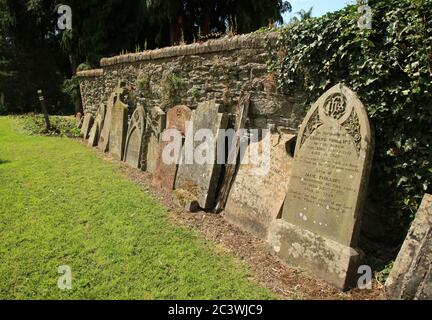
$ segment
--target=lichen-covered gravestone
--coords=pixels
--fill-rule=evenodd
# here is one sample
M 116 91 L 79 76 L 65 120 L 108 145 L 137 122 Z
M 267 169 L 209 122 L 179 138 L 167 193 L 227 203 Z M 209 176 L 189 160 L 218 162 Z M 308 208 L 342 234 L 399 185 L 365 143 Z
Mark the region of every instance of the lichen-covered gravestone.
M 178 159 L 173 163 L 165 163 L 163 158 L 163 154 L 165 149 L 172 141 L 164 141 L 160 140 L 159 147 L 158 159 L 155 172 L 153 176 L 153 183 L 163 188 L 170 190 L 174 189 L 175 180 L 177 172 L 178 164 L 181 157 L 181 153 L 178 153 Z M 191 120 L 192 113 L 191 109 L 184 105 L 180 105 L 172 108 L 167 112 L 166 129 L 169 130 L 175 130 L 184 137 L 186 133 L 186 123 Z
M 109 152 L 115 159 L 122 160 L 127 131 L 128 113 L 128 105 L 122 101 L 124 93 L 124 89 L 119 86 L 116 90 L 116 97 L 112 108 L 111 115 L 110 129 L 109 142 Z
M 84 117 L 83 124 L 80 131 L 81 135 L 84 139 L 86 139 L 88 138 L 91 127 L 93 125 L 94 119 L 93 115 L 91 113 L 87 113 Z
M 96 146 L 98 142 L 102 127 L 103 127 L 106 113 L 106 108 L 104 104 L 102 103 L 99 108 L 92 128 L 90 132 L 90 135 L 88 143 L 89 146 L 92 147 Z
M 221 171 L 223 165 L 217 163 L 217 155 L 218 139 L 221 129 L 227 129 L 228 119 L 227 115 L 219 112 L 219 106 L 213 101 L 208 101 L 200 104 L 197 109 L 192 113 L 192 124 L 193 130 L 188 131 L 185 142 L 184 150 L 187 150 L 182 163 L 179 167 L 176 182 L 176 189 L 182 189 L 188 191 L 195 199 L 202 209 L 211 209 L 214 207 L 216 194 Z M 205 129 L 200 133 L 208 133 L 212 135 L 201 140 L 193 136 L 201 129 Z M 197 163 L 194 153 L 200 153 L 205 159 L 205 163 Z
M 141 164 L 142 150 L 142 144 L 145 127 L 145 112 L 143 107 L 140 104 L 135 110 L 131 118 L 127 134 L 123 159 L 126 163 L 135 168 L 140 168 Z
M 388 299 L 400 299 L 409 300 L 413 299 L 422 300 L 432 300 L 432 195 L 426 194 L 418 211 L 396 260 L 385 286 L 386 295 Z
M 265 143 L 270 143 L 269 150 L 270 154 L 268 158 L 262 153 L 258 163 L 253 163 L 241 164 L 230 192 L 225 209 L 224 216 L 228 221 L 253 234 L 262 239 L 266 239 L 269 226 L 278 216 L 282 208 L 286 195 L 290 179 L 293 159 L 288 152 L 289 144 L 296 136 L 288 134 L 272 134 L 268 133 L 270 139 L 263 139 L 259 142 L 249 145 L 246 150 L 246 154 L 253 154 L 250 149 L 255 148 L 262 151 L 266 150 Z M 268 164 L 264 163 L 269 160 Z
M 372 134 L 366 110 L 354 92 L 340 83 L 327 91 L 312 107 L 303 122 L 297 141 L 292 175 L 281 219 L 276 220 L 271 227 L 268 240 L 279 257 L 289 264 L 303 268 L 343 290 L 353 284 L 356 278 L 361 255 L 357 245 L 362 212 L 366 193 L 374 147 Z
M 158 159 L 159 141 L 161 133 L 165 128 L 166 122 L 166 115 L 164 111 L 159 107 L 153 107 L 147 115 L 146 120 L 146 126 L 144 142 L 144 151 L 143 149 L 144 157 L 142 167 L 143 170 L 147 172 L 152 174 L 155 172 Z

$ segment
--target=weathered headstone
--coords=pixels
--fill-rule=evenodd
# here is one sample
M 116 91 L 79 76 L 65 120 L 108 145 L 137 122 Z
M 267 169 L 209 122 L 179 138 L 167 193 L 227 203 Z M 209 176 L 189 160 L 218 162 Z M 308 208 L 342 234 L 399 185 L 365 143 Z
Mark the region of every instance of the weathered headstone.
M 401 300 L 399 299 L 409 300 L 413 299 L 420 300 L 432 300 L 432 195 L 426 194 L 423 200 L 400 251 L 385 285 L 385 291 L 388 299 Z
M 225 207 L 235 176 L 236 170 L 238 166 L 238 160 L 241 149 L 242 141 L 242 135 L 248 119 L 251 101 L 249 94 L 240 96 L 239 102 L 235 111 L 235 121 L 234 126 L 235 136 L 230 145 L 228 151 L 227 163 L 225 167 L 225 172 L 217 199 L 215 209 L 215 213 L 221 212 Z
M 262 239 L 266 239 L 268 230 L 271 223 L 276 220 L 282 208 L 287 192 L 291 174 L 293 159 L 289 154 L 287 149 L 295 138 L 295 135 L 285 134 L 269 134 L 271 139 L 263 139 L 253 145 L 248 146 L 245 153 L 250 154 L 252 147 L 265 151 L 265 143 L 271 143 L 269 163 L 263 163 L 269 159 L 262 155 L 259 163 L 240 164 L 235 180 L 231 189 L 225 209 L 224 214 L 225 219 L 243 229 L 252 233 Z M 267 167 L 265 165 L 269 165 L 267 173 L 261 173 L 259 169 Z
M 315 275 L 344 290 L 354 282 L 361 255 L 356 248 L 357 244 L 363 204 L 365 198 L 373 152 L 373 139 L 366 110 L 354 92 L 340 83 L 327 91 L 312 107 L 303 122 L 297 141 L 292 175 L 281 219 L 275 221 L 271 226 L 268 240 L 279 256 L 288 263 L 308 270 Z
M 145 128 L 145 112 L 143 107 L 140 104 L 135 110 L 131 118 L 127 134 L 123 159 L 126 163 L 135 168 L 140 168 L 141 164 L 142 152 L 143 137 Z
M 182 189 L 187 191 L 195 197 L 202 209 L 211 209 L 215 206 L 215 201 L 222 165 L 217 163 L 217 152 L 218 138 L 221 129 L 226 129 L 228 122 L 228 115 L 219 112 L 219 106 L 213 101 L 209 101 L 200 104 L 197 109 L 192 113 L 192 124 L 193 130 L 186 135 L 185 147 L 183 149 L 198 153 L 201 148 L 209 150 L 209 154 L 205 151 L 206 155 L 210 158 L 208 163 L 200 164 L 193 161 L 192 165 L 188 159 L 193 154 L 184 155 L 184 160 L 179 167 L 176 182 L 176 189 Z M 213 139 L 207 139 L 199 141 L 195 141 L 194 136 L 200 129 L 204 129 L 213 135 Z
M 146 120 L 146 127 L 144 143 L 144 159 L 142 169 L 147 172 L 153 174 L 155 171 L 158 160 L 159 142 L 160 136 L 166 125 L 166 115 L 161 108 L 157 107 L 153 107 L 147 115 Z
M 87 113 L 84 117 L 83 124 L 80 131 L 81 135 L 84 139 L 86 139 L 88 138 L 91 126 L 93 125 L 94 119 L 93 115 L 91 113 Z
M 109 143 L 109 152 L 115 159 L 122 160 L 123 155 L 127 131 L 128 113 L 128 105 L 123 102 L 122 100 L 124 92 L 124 89 L 119 86 L 116 90 L 116 96 L 111 112 L 110 132 Z
M 89 138 L 88 145 L 92 147 L 96 146 L 98 142 L 100 133 L 101 133 L 101 128 L 103 127 L 106 113 L 106 108 L 104 104 L 102 103 L 99 108 L 92 128 L 90 132 L 90 136 Z
M 178 158 L 176 163 L 166 164 L 163 160 L 163 152 L 166 146 L 172 142 L 168 141 L 163 141 L 161 140 L 159 144 L 158 160 L 157 162 L 156 169 L 153 176 L 153 183 L 162 187 L 166 189 L 171 190 L 174 188 L 177 171 L 178 166 L 177 165 L 179 160 Z M 167 112 L 166 129 L 173 129 L 177 130 L 184 138 L 186 131 L 186 123 L 191 120 L 192 112 L 187 106 L 180 105 L 172 108 Z
M 109 150 L 109 140 L 111 124 L 112 110 L 115 101 L 117 96 L 115 92 L 114 93 L 113 92 L 108 100 L 106 111 L 106 114 L 104 124 L 100 134 L 99 142 L 98 143 L 98 147 L 101 151 L 106 152 Z

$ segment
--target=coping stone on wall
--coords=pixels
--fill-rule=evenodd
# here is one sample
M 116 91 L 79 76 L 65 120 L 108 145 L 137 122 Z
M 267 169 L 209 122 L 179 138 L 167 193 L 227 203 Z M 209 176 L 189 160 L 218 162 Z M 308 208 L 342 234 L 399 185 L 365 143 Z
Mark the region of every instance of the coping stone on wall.
M 90 70 L 86 70 L 77 72 L 77 76 L 83 78 L 97 77 L 102 76 L 104 72 L 103 69 L 92 69 Z
M 273 32 L 267 33 L 260 33 L 241 35 L 228 38 L 214 39 L 201 44 L 193 44 L 169 47 L 147 51 L 139 53 L 128 54 L 101 59 L 100 63 L 101 67 L 109 66 L 121 63 L 127 63 L 150 60 L 154 60 L 173 57 L 209 53 L 242 49 L 264 48 L 267 42 L 274 43 L 277 38 L 277 34 Z M 88 76 L 85 72 L 94 71 L 92 70 L 80 72 L 80 76 Z

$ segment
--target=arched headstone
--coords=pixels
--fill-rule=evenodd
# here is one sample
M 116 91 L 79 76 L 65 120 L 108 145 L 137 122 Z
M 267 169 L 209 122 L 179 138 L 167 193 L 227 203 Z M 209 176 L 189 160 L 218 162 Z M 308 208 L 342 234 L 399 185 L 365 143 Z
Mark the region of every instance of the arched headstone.
M 126 93 L 124 87 L 123 89 L 119 83 L 115 91 L 116 95 L 112 109 L 111 114 L 110 130 L 109 143 L 109 152 L 115 159 L 121 160 L 124 153 L 124 148 L 126 137 L 127 132 L 128 112 L 128 105 L 123 102 L 124 96 Z
M 369 176 L 374 146 L 372 134 L 366 110 L 354 92 L 342 84 L 338 84 L 321 96 L 308 113 L 302 124 L 297 141 L 291 179 L 281 219 L 275 222 L 269 235 L 269 241 L 280 257 L 292 265 L 302 267 L 342 289 L 346 289 L 354 281 L 361 255 L 357 247 L 360 224 Z
M 142 147 L 143 137 L 145 129 L 145 110 L 140 104 L 135 110 L 131 118 L 127 134 L 123 159 L 124 162 L 135 168 L 140 168 L 141 164 L 142 151 Z
M 113 92 L 108 100 L 106 111 L 106 114 L 104 124 L 100 134 L 99 142 L 98 143 L 98 147 L 101 151 L 106 152 L 109 150 L 109 140 L 111 124 L 112 109 L 115 101 L 116 99 L 116 94 L 117 93 Z

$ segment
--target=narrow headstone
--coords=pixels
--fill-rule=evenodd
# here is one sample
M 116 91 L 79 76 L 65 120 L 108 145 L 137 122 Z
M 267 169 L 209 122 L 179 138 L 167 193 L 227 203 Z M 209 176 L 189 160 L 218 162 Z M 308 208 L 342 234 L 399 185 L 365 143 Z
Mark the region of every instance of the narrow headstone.
M 127 131 L 128 113 L 128 108 L 127 104 L 123 103 L 122 99 L 122 95 L 124 94 L 123 88 L 119 87 L 117 89 L 117 94 L 112 108 L 111 115 L 110 129 L 109 148 L 109 152 L 115 159 L 122 160 L 123 155 Z
M 195 197 L 202 209 L 213 209 L 215 205 L 216 196 L 222 165 L 217 163 L 217 152 L 218 138 L 221 129 L 227 129 L 228 119 L 227 115 L 219 112 L 219 106 L 213 101 L 208 101 L 200 104 L 197 109 L 192 113 L 192 125 L 193 129 L 186 137 L 185 145 L 183 149 L 192 153 L 184 155 L 184 161 L 179 167 L 176 182 L 176 189 L 182 189 L 187 191 Z M 202 128 L 213 135 L 213 138 L 199 141 L 195 141 L 194 136 Z M 204 148 L 202 154 L 206 154 L 207 158 L 213 157 L 203 164 L 197 163 L 193 158 L 193 152 L 198 152 Z
M 91 126 L 93 125 L 94 119 L 93 115 L 91 113 L 87 113 L 84 117 L 83 124 L 80 131 L 81 135 L 84 139 L 86 139 L 88 138 Z
M 143 138 L 145 127 L 145 112 L 143 107 L 140 104 L 135 110 L 131 118 L 127 134 L 123 159 L 126 163 L 135 168 L 140 168 L 141 164 Z
M 354 282 L 361 255 L 356 248 L 373 153 L 373 139 L 366 109 L 354 93 L 344 85 L 340 84 L 330 89 L 314 104 L 304 120 L 297 140 L 292 175 L 281 219 L 277 220 L 272 224 L 269 236 L 269 241 L 279 256 L 289 264 L 303 268 L 342 289 L 346 289 Z
M 161 133 L 165 128 L 166 124 L 166 115 L 161 108 L 155 107 L 147 114 L 146 121 L 147 119 L 146 126 L 144 144 L 144 156 L 142 168 L 145 171 L 152 174 L 155 172 L 158 161 L 159 141 Z
M 168 141 L 162 141 L 162 138 L 159 144 L 158 159 L 155 171 L 153 177 L 153 183 L 162 187 L 166 189 L 171 190 L 174 188 L 178 165 L 180 159 L 177 159 L 177 163 L 169 164 L 164 163 L 163 158 L 163 153 L 166 146 L 172 142 Z M 186 131 L 186 123 L 191 120 L 192 112 L 187 106 L 180 105 L 172 108 L 167 112 L 167 116 L 166 125 L 167 129 L 172 129 L 177 130 L 184 138 Z
M 432 195 L 426 194 L 423 200 L 399 253 L 385 285 L 385 291 L 388 299 L 401 300 L 399 299 L 409 300 L 413 299 L 420 300 L 432 300 Z
M 265 143 L 271 143 L 269 155 L 269 163 L 265 163 L 268 159 L 262 154 L 258 163 L 241 164 L 230 192 L 224 213 L 225 219 L 232 223 L 262 239 L 266 239 L 270 224 L 276 219 L 281 211 L 286 196 L 291 175 L 293 160 L 287 149 L 295 139 L 295 135 L 285 134 L 272 134 L 268 133 L 270 137 L 248 146 L 246 150 L 246 154 L 252 154 L 251 149 L 265 150 Z

